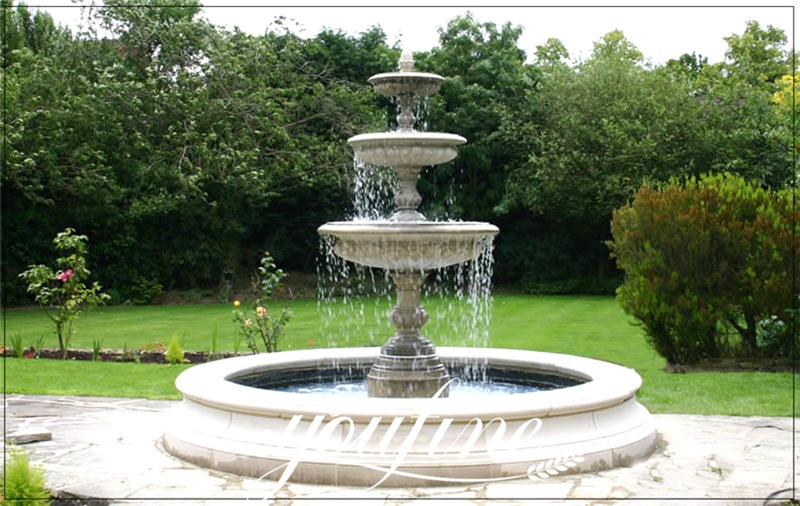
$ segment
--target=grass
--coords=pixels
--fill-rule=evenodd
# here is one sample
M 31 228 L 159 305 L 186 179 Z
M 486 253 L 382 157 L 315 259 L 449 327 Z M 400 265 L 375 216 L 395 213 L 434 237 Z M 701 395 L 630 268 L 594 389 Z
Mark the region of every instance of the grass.
M 753 416 L 792 416 L 793 377 L 790 373 L 718 372 L 679 374 L 663 372 L 665 362 L 647 344 L 641 331 L 620 309 L 612 297 L 497 295 L 494 300 L 491 328 L 491 346 L 496 347 L 568 353 L 610 361 L 636 369 L 644 380 L 638 398 L 653 413 L 719 414 Z M 132 307 L 128 306 L 104 307 L 84 314 L 77 322 L 78 333 L 71 346 L 90 348 L 94 340 L 103 340 L 103 347 L 137 349 L 156 342 L 167 343 L 172 335 L 178 335 L 187 350 L 210 351 L 213 331 L 218 330 L 218 350 L 233 351 L 232 305 L 202 305 Z M 161 398 L 180 398 L 173 380 L 186 366 L 69 362 L 9 358 L 4 360 L 6 392 Z M 391 334 L 391 328 L 383 317 L 389 309 L 388 302 L 366 299 L 357 314 L 367 315 L 351 317 L 329 336 L 322 332 L 322 321 L 316 300 L 299 300 L 287 302 L 294 315 L 287 327 L 282 349 L 300 349 L 317 347 L 379 345 Z M 27 347 L 39 336 L 45 336 L 45 346 L 57 346 L 51 323 L 40 309 L 6 309 L 3 322 L 6 336 L 20 335 Z M 447 301 L 434 299 L 424 302 L 432 320 L 423 330 L 438 345 L 457 345 L 458 341 L 436 317 L 446 311 Z M 359 318 L 365 325 L 354 335 L 347 336 L 347 326 Z
M 8 358 L 4 359 L 6 388 L 8 393 L 142 398 L 157 399 L 180 399 L 180 394 L 174 386 L 175 378 L 190 365 L 162 365 L 127 363 L 111 363 L 82 361 L 40 360 Z

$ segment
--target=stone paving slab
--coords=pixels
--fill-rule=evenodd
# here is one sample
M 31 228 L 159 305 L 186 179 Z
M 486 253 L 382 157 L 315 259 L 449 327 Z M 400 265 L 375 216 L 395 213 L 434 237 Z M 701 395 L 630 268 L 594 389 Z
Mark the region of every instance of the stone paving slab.
M 47 396 L 7 395 L 2 409 L 6 434 L 36 428 L 52 432 L 52 440 L 19 445 L 29 452 L 31 461 L 45 467 L 48 486 L 59 496 L 101 498 L 105 504 L 155 505 L 236 504 L 253 499 L 264 505 L 351 504 L 365 505 L 446 504 L 560 504 L 579 506 L 606 504 L 645 505 L 761 506 L 770 493 L 794 486 L 793 464 L 800 473 L 800 429 L 788 418 L 675 415 L 655 415 L 659 435 L 658 448 L 650 458 L 629 467 L 591 473 L 557 476 L 537 481 L 522 479 L 488 483 L 408 489 L 386 488 L 373 489 L 307 485 L 291 483 L 275 492 L 274 483 L 207 470 L 181 462 L 163 451 L 159 442 L 169 411 L 178 403 L 174 401 Z

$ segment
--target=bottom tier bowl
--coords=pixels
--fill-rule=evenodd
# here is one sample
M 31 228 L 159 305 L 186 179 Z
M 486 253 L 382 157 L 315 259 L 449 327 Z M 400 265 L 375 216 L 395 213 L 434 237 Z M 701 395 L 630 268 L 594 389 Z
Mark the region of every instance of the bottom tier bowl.
M 651 455 L 657 436 L 652 416 L 635 399 L 642 378 L 632 369 L 601 361 L 576 356 L 519 350 L 441 347 L 438 354 L 449 368 L 477 371 L 484 367 L 511 377 L 538 376 L 562 378 L 563 387 L 527 393 L 494 394 L 482 400 L 456 395 L 446 398 L 401 399 L 314 394 L 280 391 L 276 384 L 301 377 L 312 383 L 332 374 L 334 382 L 364 374 L 379 353 L 373 348 L 308 350 L 246 356 L 210 362 L 184 371 L 175 382 L 184 398 L 171 415 L 163 437 L 164 448 L 172 455 L 204 467 L 273 481 L 277 491 L 287 481 L 350 486 L 426 486 L 447 483 L 485 482 L 572 472 L 593 471 L 627 465 Z M 251 385 L 260 378 L 264 379 L 260 388 Z

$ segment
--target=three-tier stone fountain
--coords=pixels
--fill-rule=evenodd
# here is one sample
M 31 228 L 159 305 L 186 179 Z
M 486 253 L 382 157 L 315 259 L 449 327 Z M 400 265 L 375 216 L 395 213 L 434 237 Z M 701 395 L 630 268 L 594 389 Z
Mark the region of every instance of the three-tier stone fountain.
M 398 332 L 381 350 L 366 379 L 369 397 L 431 397 L 442 389 L 439 396 L 446 396 L 449 376 L 432 343 L 421 335 L 421 327 L 428 321 L 429 315 L 420 304 L 421 289 L 429 271 L 476 259 L 498 231 L 496 226 L 486 223 L 467 222 L 447 223 L 429 222 L 417 209 L 422 200 L 415 184 L 422 167 L 446 163 L 457 156 L 455 146 L 467 142 L 462 136 L 444 133 L 417 132 L 413 129 L 416 119 L 412 112 L 417 97 L 426 97 L 437 92 L 443 80 L 441 76 L 413 71 L 414 60 L 407 53 L 400 63 L 400 72 L 375 75 L 369 80 L 376 92 L 398 98 L 400 111 L 395 132 L 358 135 L 348 140 L 361 162 L 392 168 L 398 176 L 399 188 L 394 200 L 397 211 L 383 223 L 343 222 L 328 223 L 318 228 L 319 234 L 335 236 L 334 253 L 357 264 L 387 270 L 396 285 L 397 303 L 389 318 Z
M 376 486 L 413 486 L 544 477 L 563 472 L 589 471 L 629 464 L 652 453 L 656 432 L 651 415 L 634 399 L 642 380 L 634 370 L 609 363 L 571 355 L 491 348 L 436 347 L 420 333 L 429 316 L 421 304 L 421 287 L 430 271 L 473 260 L 486 250 L 499 229 L 489 223 L 428 221 L 418 210 L 421 200 L 415 184 L 422 167 L 445 163 L 457 157 L 457 146 L 467 141 L 459 135 L 414 131 L 413 101 L 436 93 L 444 79 L 439 75 L 414 71 L 411 55 L 404 52 L 398 71 L 375 75 L 369 80 L 377 92 L 398 98 L 400 109 L 397 131 L 358 135 L 348 140 L 361 161 L 392 168 L 399 178 L 395 212 L 388 220 L 332 222 L 319 227 L 319 233 L 333 238 L 335 254 L 352 263 L 388 271 L 398 295 L 390 319 L 397 332 L 382 348 L 334 348 L 251 355 L 212 362 L 188 369 L 175 382 L 184 397 L 165 429 L 163 445 L 173 455 L 208 468 L 274 480 L 278 487 L 288 480 L 324 484 Z M 475 382 L 466 371 L 481 367 L 477 388 L 449 388 Z M 337 386 L 357 384 L 362 395 L 341 395 Z

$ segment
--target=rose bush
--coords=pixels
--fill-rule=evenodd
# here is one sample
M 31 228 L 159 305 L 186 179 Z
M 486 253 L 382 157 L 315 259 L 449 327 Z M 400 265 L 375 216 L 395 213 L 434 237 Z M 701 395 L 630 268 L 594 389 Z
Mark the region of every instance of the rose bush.
M 269 252 L 265 252 L 260 265 L 252 280 L 253 294 L 254 295 L 251 308 L 247 310 L 237 309 L 233 310 L 233 317 L 238 335 L 253 353 L 260 353 L 262 344 L 265 352 L 273 352 L 278 351 L 278 346 L 283 333 L 283 328 L 288 322 L 292 314 L 288 309 L 282 308 L 279 315 L 273 316 L 268 310 L 268 303 L 272 296 L 286 276 L 283 270 L 278 268 Z M 240 301 L 234 301 L 233 305 L 238 309 L 241 305 Z
M 32 265 L 19 276 L 27 282 L 27 292 L 34 294 L 36 302 L 44 309 L 50 319 L 54 322 L 60 350 L 65 360 L 70 342 L 75 332 L 74 321 L 83 310 L 103 303 L 111 297 L 101 291 L 101 287 L 96 281 L 89 285 L 88 280 L 90 274 L 86 259 L 88 238 L 84 235 L 76 235 L 74 229 L 69 228 L 57 234 L 53 241 L 56 250 L 65 254 L 56 260 L 56 270 L 43 264 Z

